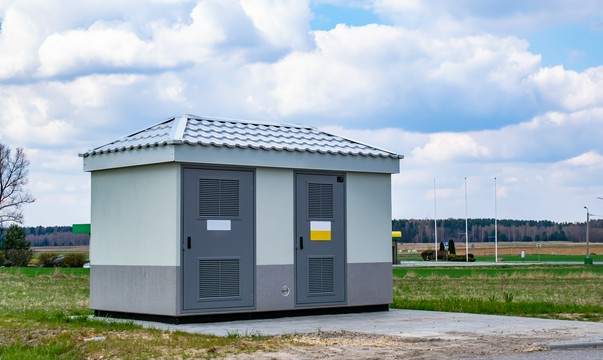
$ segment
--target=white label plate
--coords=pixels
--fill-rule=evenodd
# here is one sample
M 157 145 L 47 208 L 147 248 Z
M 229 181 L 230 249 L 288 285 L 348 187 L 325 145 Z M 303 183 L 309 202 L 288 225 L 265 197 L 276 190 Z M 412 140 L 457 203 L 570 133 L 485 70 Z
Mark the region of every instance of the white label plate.
M 231 220 L 207 220 L 207 230 L 210 231 L 231 231 Z

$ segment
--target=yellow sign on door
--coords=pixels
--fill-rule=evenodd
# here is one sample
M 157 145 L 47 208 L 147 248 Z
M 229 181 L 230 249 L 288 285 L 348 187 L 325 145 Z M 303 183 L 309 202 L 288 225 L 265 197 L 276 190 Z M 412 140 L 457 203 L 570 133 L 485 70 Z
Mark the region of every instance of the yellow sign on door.
M 310 241 L 331 241 L 331 222 L 327 221 L 310 221 Z

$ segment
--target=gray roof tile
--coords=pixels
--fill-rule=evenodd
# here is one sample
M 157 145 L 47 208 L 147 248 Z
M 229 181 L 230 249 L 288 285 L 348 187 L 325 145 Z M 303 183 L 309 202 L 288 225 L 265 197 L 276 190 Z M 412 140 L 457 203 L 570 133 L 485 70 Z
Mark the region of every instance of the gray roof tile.
M 394 153 L 338 136 L 324 132 L 312 127 L 297 125 L 275 124 L 247 121 L 207 118 L 190 115 L 185 115 L 181 117 L 173 118 L 89 151 L 81 155 L 85 157 L 110 152 L 128 151 L 141 148 L 185 143 L 196 145 L 220 147 L 257 149 L 272 151 L 307 152 L 325 154 L 354 156 L 377 157 L 399 159 L 403 156 Z

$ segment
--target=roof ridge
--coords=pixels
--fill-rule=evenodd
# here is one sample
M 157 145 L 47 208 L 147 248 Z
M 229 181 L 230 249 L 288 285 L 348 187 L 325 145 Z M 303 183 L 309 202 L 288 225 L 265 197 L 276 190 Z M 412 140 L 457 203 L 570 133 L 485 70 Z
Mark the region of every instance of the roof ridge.
M 122 139 L 128 138 L 151 129 L 157 126 L 162 125 L 175 120 L 177 118 L 175 117 L 170 117 L 168 119 L 152 125 L 130 134 L 123 137 L 113 142 L 118 141 Z
M 177 118 L 174 118 L 174 122 L 176 122 L 175 127 L 173 123 L 169 136 L 169 139 L 173 141 L 182 141 L 188 121 L 188 119 L 186 115 L 184 115 Z
M 318 130 L 316 127 L 308 125 L 297 124 L 281 123 L 268 121 L 258 120 L 249 120 L 229 118 L 214 117 L 204 116 L 199 116 L 192 114 L 184 114 L 183 117 L 188 117 L 189 119 L 200 120 L 224 122 L 236 123 L 256 125 L 261 125 L 292 128 L 307 129 Z

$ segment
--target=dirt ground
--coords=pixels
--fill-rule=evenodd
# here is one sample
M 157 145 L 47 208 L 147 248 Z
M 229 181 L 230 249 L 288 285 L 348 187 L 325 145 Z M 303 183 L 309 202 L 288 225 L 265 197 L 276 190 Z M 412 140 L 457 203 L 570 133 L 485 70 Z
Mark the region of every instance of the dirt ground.
M 291 346 L 272 352 L 263 351 L 226 357 L 233 360 L 270 359 L 406 359 L 478 359 L 488 355 L 517 354 L 546 350 L 545 343 L 573 339 L 564 332 L 545 331 L 533 337 L 485 336 L 476 336 L 472 333 L 451 333 L 445 338 L 418 338 L 414 337 L 374 335 L 340 331 L 297 335 L 293 337 Z

